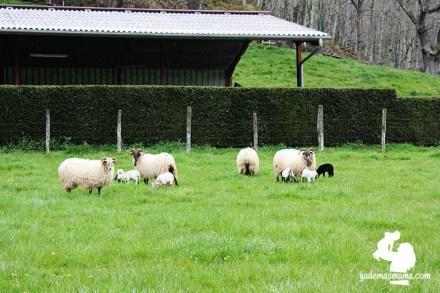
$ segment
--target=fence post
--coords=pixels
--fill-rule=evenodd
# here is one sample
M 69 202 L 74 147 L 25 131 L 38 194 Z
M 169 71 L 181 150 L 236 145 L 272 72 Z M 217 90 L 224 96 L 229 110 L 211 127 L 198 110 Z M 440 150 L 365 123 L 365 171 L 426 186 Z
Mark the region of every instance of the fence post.
M 187 122 L 186 131 L 186 149 L 187 153 L 190 153 L 191 151 L 191 126 L 192 110 L 191 106 L 187 106 L 187 119 L 186 124 Z
M 118 110 L 117 123 L 117 153 L 121 153 L 122 151 L 122 146 L 121 129 L 122 111 L 121 109 Z
M 45 142 L 46 154 L 49 154 L 50 152 L 50 109 L 46 109 L 46 138 Z
M 387 110 L 388 109 L 384 108 L 382 110 L 382 120 L 381 137 L 381 151 L 384 152 L 385 152 L 386 142 L 386 118 Z
M 324 126 L 323 109 L 323 105 L 318 105 L 317 127 L 318 137 L 319 148 L 322 152 L 324 149 Z
M 255 151 L 258 151 L 258 124 L 257 113 L 255 112 L 253 112 L 253 143 Z

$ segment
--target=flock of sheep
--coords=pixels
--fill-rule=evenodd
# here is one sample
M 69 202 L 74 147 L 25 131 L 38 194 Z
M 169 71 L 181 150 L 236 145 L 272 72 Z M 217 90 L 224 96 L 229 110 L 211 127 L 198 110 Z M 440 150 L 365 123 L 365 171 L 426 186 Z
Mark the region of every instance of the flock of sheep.
M 150 179 L 154 179 L 153 187 L 158 188 L 164 186 L 169 186 L 178 185 L 177 172 L 176 164 L 173 156 L 168 153 L 153 154 L 145 153 L 140 149 L 130 151 L 135 169 L 127 172 L 119 169 L 115 177 L 114 171 L 116 162 L 116 159 L 107 157 L 100 160 L 91 160 L 75 158 L 71 158 L 67 159 L 61 163 L 58 169 L 59 179 L 65 190 L 68 192 L 78 187 L 89 190 L 89 195 L 95 188 L 100 195 L 101 189 L 110 184 L 114 180 L 121 182 L 126 182 L 133 181 L 138 183 L 142 178 L 147 185 Z M 296 182 L 306 180 L 310 182 L 314 181 L 319 175 L 327 173 L 329 176 L 333 176 L 333 166 L 330 164 L 325 164 L 316 169 L 316 159 L 314 149 L 304 149 L 300 150 L 290 149 L 284 149 L 276 152 L 273 161 L 273 168 L 277 179 L 286 182 L 292 181 Z M 251 148 L 244 148 L 238 153 L 236 161 L 238 173 L 251 176 L 257 175 L 259 171 L 259 158 L 257 152 Z

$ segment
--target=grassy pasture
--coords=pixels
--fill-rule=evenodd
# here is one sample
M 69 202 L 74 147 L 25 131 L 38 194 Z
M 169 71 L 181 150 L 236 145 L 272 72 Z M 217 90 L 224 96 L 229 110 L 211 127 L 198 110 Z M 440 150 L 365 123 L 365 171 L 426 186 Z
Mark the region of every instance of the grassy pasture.
M 292 292 L 368 292 L 398 291 L 383 280 L 359 282 L 359 272 L 389 272 L 389 262 L 373 260 L 372 254 L 385 231 L 400 230 L 401 242 L 411 242 L 418 258 L 413 273 L 431 273 L 431 280 L 412 281 L 410 290 L 421 292 L 440 292 L 440 251 L 439 225 L 440 221 L 440 149 L 404 145 L 390 146 L 386 154 L 377 153 L 378 147 L 347 146 L 327 149 L 317 155 L 318 163 L 330 162 L 335 165 L 335 178 L 322 178 L 315 184 L 283 184 L 275 182 L 271 165 L 273 155 L 279 147 L 265 147 L 260 150 L 261 173 L 253 178 L 239 176 L 234 168 L 237 149 L 197 148 L 188 156 L 181 145 L 164 145 L 147 148 L 151 152 L 170 151 L 176 159 L 181 187 L 167 190 L 153 190 L 150 185 L 116 184 L 103 189 L 101 196 L 77 189 L 70 194 L 65 193 L 57 181 L 57 166 L 67 157 L 99 158 L 106 155 L 117 156 L 119 168 L 128 169 L 131 163 L 128 154 L 116 155 L 113 147 L 72 147 L 62 152 L 54 152 L 47 156 L 40 152 L 0 152 L 0 292 L 54 292 L 77 291 L 128 292 L 151 291 L 212 291 L 235 292 L 239 291 Z
M 323 56 L 314 56 L 304 64 L 304 80 L 306 88 L 382 88 L 395 89 L 399 96 L 429 96 L 440 97 L 440 77 L 412 70 L 403 70 L 384 66 L 364 64 L 351 60 L 344 60 Z M 295 50 L 286 48 L 270 47 L 252 44 L 242 57 L 233 76 L 234 81 L 246 87 L 296 87 L 296 81 Z

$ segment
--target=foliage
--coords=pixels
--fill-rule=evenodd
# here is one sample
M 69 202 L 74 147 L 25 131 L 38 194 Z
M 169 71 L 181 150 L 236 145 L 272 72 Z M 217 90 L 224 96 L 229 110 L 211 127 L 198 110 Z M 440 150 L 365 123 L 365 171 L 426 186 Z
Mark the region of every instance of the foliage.
M 351 60 L 344 60 L 323 56 L 314 56 L 304 64 L 304 70 L 305 86 L 312 88 L 380 88 L 396 89 L 398 96 L 429 96 L 440 97 L 440 77 L 412 70 L 403 70 L 377 65 L 370 65 Z M 250 46 L 239 63 L 234 75 L 234 81 L 246 87 L 296 87 L 296 80 L 295 51 L 287 48 L 269 47 L 254 44 Z
M 56 168 L 65 159 L 72 156 L 92 159 L 115 155 L 118 161 L 117 168 L 131 170 L 131 159 L 125 149 L 123 154 L 116 154 L 115 147 L 87 148 L 86 152 L 76 147 L 65 152 L 44 153 L 16 152 L 1 154 L 0 169 L 1 226 L 0 255 L 0 292 L 62 292 L 85 291 L 122 292 L 160 291 L 173 292 L 184 290 L 194 292 L 220 291 L 231 292 L 251 291 L 328 292 L 385 292 L 393 289 L 386 280 L 359 281 L 359 272 L 389 273 L 389 262 L 373 260 L 372 254 L 385 231 L 400 230 L 401 236 L 399 243 L 410 242 L 414 247 L 418 261 L 412 273 L 431 273 L 431 280 L 411 280 L 410 290 L 416 292 L 440 292 L 439 246 L 438 227 L 440 181 L 435 170 L 440 163 L 438 148 L 415 147 L 408 145 L 390 145 L 386 154 L 378 153 L 379 146 L 356 146 L 329 148 L 317 154 L 318 164 L 329 162 L 335 165 L 335 177 L 319 179 L 315 184 L 277 184 L 272 172 L 272 158 L 278 147 L 260 148 L 261 173 L 255 178 L 240 176 L 235 171 L 235 159 L 238 149 L 197 148 L 188 156 L 181 145 L 149 146 L 148 151 L 170 151 L 176 158 L 180 185 L 177 189 L 153 190 L 149 185 L 115 184 L 103 189 L 101 196 L 76 189 L 69 194 L 64 192 L 58 181 Z
M 432 145 L 439 141 L 439 127 L 432 127 L 439 123 L 440 99 L 418 99 L 408 103 L 406 99 L 396 99 L 394 91 L 387 90 L 336 89 L 236 88 L 157 87 L 139 86 L 40 86 L 30 87 L 0 86 L 0 130 L 3 145 L 15 142 L 24 136 L 37 140 L 45 138 L 45 108 L 51 109 L 51 136 L 56 139 L 70 136 L 69 142 L 76 144 L 115 144 L 115 134 L 118 109 L 122 109 L 123 142 L 127 144 L 142 143 L 149 145 L 164 141 L 185 141 L 186 129 L 186 106 L 191 105 L 193 109 L 192 130 L 192 140 L 194 144 L 220 146 L 247 146 L 252 144 L 252 112 L 258 112 L 259 140 L 262 145 L 284 144 L 297 146 L 316 145 L 316 118 L 318 104 L 324 105 L 324 117 L 326 145 L 353 143 L 375 144 L 379 142 L 381 123 L 381 108 L 389 108 L 389 120 L 392 130 L 389 141 Z M 421 104 L 416 107 L 412 103 Z

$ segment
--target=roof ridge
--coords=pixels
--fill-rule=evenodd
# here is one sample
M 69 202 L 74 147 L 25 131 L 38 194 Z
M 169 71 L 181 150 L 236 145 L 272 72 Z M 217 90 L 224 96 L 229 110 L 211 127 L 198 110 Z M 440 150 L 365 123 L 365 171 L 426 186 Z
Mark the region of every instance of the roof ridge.
M 43 9 L 50 10 L 48 9 L 62 10 L 103 11 L 118 11 L 123 12 L 127 11 L 142 12 L 152 12 L 158 13 L 162 12 L 177 13 L 191 13 L 214 14 L 270 14 L 270 11 L 252 11 L 230 10 L 201 10 L 179 9 L 157 9 L 135 8 L 124 8 L 104 7 L 82 6 L 58 6 L 36 5 L 32 5 L 0 4 L 0 8 L 31 9 Z

